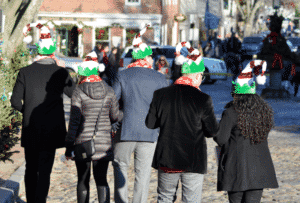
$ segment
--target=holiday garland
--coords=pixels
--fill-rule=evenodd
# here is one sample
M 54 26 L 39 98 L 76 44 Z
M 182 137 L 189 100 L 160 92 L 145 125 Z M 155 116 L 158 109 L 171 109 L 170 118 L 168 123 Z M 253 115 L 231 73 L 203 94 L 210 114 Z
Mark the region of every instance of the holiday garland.
M 69 31 L 70 31 L 74 26 L 79 28 L 78 29 L 79 34 L 82 34 L 82 30 L 85 29 L 92 29 L 92 26 L 88 26 L 83 23 L 82 21 L 78 21 L 78 23 L 74 24 L 66 24 L 58 25 L 53 22 L 53 20 L 50 20 L 48 21 L 42 25 L 48 25 L 48 26 L 52 24 L 54 26 L 56 30 L 61 29 L 65 29 Z

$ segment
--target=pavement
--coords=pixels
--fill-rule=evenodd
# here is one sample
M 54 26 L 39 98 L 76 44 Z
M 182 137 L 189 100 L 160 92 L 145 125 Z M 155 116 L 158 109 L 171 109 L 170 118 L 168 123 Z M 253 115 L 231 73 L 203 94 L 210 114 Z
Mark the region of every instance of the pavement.
M 262 202 L 286 202 L 295 203 L 300 202 L 300 154 L 299 150 L 300 140 L 300 92 L 296 98 L 282 100 L 276 99 L 267 99 L 267 101 L 272 107 L 274 111 L 275 128 L 270 132 L 268 141 L 279 185 L 279 189 L 265 189 L 263 195 Z M 64 148 L 57 150 L 57 152 L 51 176 L 51 184 L 47 202 L 52 203 L 73 202 L 77 202 L 76 195 L 77 174 L 74 162 L 70 161 L 62 162 L 60 158 L 64 153 Z M 214 148 L 216 145 L 212 139 L 207 139 L 208 149 L 208 174 L 206 174 L 203 187 L 202 202 L 229 202 L 225 192 L 216 192 L 217 169 L 216 160 L 214 156 Z M 204 85 L 200 86 L 201 90 L 211 96 L 213 100 L 215 114 L 218 120 L 220 120 L 225 104 L 232 100 L 230 93 L 231 85 L 231 76 L 225 81 L 218 81 L 213 85 Z M 14 191 L 15 196 L 9 195 L 16 198 L 16 202 L 25 202 L 25 196 L 23 176 L 25 168 L 23 164 L 8 180 L 6 187 L 11 186 L 12 190 L 6 190 L 6 196 L 9 192 Z M 148 202 L 156 202 L 157 194 L 156 190 L 157 186 L 157 171 L 152 169 Z M 132 197 L 134 176 L 133 160 L 132 158 L 130 167 L 128 171 L 129 181 L 129 201 Z M 108 173 L 108 180 L 111 191 L 111 202 L 114 202 L 113 192 L 114 190 L 114 180 L 112 167 L 110 162 Z M 92 179 L 90 189 L 90 202 L 97 202 L 97 197 L 96 186 Z M 64 105 L 66 120 L 68 122 L 70 114 L 70 99 L 64 95 Z M 267 87 L 268 84 L 257 87 L 257 93 L 260 94 L 263 88 Z M 0 193 L 0 203 L 13 202 L 10 200 L 6 201 L 2 201 L 4 193 Z M 179 185 L 178 196 L 178 203 L 181 199 L 181 185 Z M 293 92 L 292 86 L 287 85 L 288 91 Z M 18 192 L 15 185 L 21 186 Z

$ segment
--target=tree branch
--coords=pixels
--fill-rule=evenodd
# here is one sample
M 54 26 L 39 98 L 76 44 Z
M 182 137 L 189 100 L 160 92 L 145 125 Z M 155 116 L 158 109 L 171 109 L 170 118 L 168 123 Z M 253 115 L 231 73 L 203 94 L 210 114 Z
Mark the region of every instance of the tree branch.
M 236 5 L 240 13 L 241 13 L 243 21 L 244 20 L 246 20 L 246 17 L 242 9 L 240 4 L 239 4 L 238 0 L 235 0 Z

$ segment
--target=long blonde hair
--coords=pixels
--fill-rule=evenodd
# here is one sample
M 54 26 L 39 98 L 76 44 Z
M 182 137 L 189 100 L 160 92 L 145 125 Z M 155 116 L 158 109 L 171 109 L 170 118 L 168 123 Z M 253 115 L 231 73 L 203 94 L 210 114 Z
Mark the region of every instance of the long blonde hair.
M 159 60 L 162 59 L 165 61 L 165 66 L 163 67 L 169 67 L 170 66 L 165 56 L 163 55 L 162 54 L 156 62 L 155 65 L 157 68 L 159 65 Z

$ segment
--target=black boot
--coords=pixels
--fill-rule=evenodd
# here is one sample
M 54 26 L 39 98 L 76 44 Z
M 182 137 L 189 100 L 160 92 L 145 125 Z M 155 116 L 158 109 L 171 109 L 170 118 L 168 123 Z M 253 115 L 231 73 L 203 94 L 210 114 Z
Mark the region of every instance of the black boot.
M 98 199 L 99 203 L 110 203 L 110 191 L 109 186 L 98 186 L 97 189 L 98 195 Z
M 77 199 L 78 203 L 89 203 L 89 191 L 85 190 L 77 190 Z

